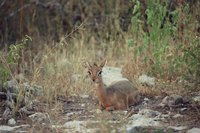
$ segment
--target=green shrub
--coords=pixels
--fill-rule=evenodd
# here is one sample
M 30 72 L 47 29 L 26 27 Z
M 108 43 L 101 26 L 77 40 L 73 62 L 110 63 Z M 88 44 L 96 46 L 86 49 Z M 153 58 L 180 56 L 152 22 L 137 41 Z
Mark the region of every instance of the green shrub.
M 172 77 L 183 76 L 189 73 L 197 78 L 200 77 L 199 67 L 200 61 L 200 55 L 199 57 L 200 49 L 200 39 L 195 34 L 191 34 L 190 28 L 197 24 L 193 21 L 192 23 L 192 15 L 189 11 L 189 7 L 187 4 L 179 8 L 173 10 L 169 9 L 170 1 L 161 2 L 160 0 L 145 1 L 146 8 L 144 13 L 141 12 L 142 4 L 139 0 L 132 0 L 135 4 L 133 10 L 132 25 L 132 29 L 134 36 L 128 42 L 128 46 L 135 46 L 134 58 L 143 57 L 143 63 L 146 64 L 151 60 L 153 63 L 149 65 L 147 71 L 151 74 L 155 76 L 160 76 L 172 78 Z M 179 34 L 178 28 L 180 27 L 180 24 L 185 25 L 183 33 Z M 146 24 L 147 31 L 143 30 L 144 25 Z M 183 14 L 188 17 L 183 19 L 181 16 Z M 145 16 L 146 14 L 146 19 L 141 19 Z
M 10 77 L 14 78 L 11 76 L 13 75 L 11 69 L 17 69 L 17 68 L 19 61 L 20 57 L 21 59 L 21 53 L 24 49 L 26 44 L 27 44 L 29 40 L 30 42 L 32 39 L 28 36 L 26 35 L 22 41 L 18 43 L 10 45 L 9 48 L 8 53 L 0 52 L 0 76 L 1 74 L 0 79 L 0 87 L 2 87 L 2 84 Z

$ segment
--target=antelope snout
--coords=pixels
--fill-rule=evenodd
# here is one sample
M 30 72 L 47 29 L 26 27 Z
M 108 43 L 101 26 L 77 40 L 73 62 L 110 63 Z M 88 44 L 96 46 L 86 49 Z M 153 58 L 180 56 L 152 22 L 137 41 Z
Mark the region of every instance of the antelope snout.
M 94 76 L 91 78 L 94 83 L 96 81 L 96 77 Z
M 92 78 L 92 81 L 95 83 L 99 83 L 100 82 L 99 79 L 95 78 Z

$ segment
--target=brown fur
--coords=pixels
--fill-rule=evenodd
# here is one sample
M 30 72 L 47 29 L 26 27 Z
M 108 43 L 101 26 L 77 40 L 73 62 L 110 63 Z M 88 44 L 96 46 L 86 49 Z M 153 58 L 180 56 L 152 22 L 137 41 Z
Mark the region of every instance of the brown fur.
M 119 110 L 128 109 L 129 107 L 130 106 L 136 104 L 139 100 L 139 96 L 137 88 L 134 87 L 130 81 L 125 80 L 116 82 L 107 87 L 104 86 L 102 79 L 101 73 L 106 61 L 104 61 L 99 65 L 98 66 L 95 62 L 92 66 L 90 63 L 86 62 L 86 67 L 88 68 L 88 72 L 90 77 L 94 82 L 96 87 L 96 93 L 98 97 L 99 101 L 99 106 L 101 109 L 105 109 L 109 111 L 112 110 Z

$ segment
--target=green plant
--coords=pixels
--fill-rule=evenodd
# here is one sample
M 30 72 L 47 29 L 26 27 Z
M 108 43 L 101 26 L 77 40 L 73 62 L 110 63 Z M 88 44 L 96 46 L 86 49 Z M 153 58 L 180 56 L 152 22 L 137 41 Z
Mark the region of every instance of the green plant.
M 0 55 L 0 72 L 1 76 L 0 77 L 0 83 L 2 88 L 4 82 L 10 77 L 13 79 L 14 79 L 13 72 L 12 74 L 12 69 L 17 69 L 18 64 L 22 54 L 20 54 L 24 51 L 25 47 L 25 46 L 28 42 L 33 40 L 28 36 L 26 35 L 23 40 L 15 44 L 10 45 L 9 48 L 8 53 L 5 53 L 1 52 Z M 16 103 L 11 106 L 13 106 L 12 115 L 16 115 L 15 114 L 19 109 L 19 107 L 23 99 L 23 97 L 25 93 L 25 88 L 20 86 L 18 83 L 18 85 L 17 96 Z
M 149 73 L 155 76 L 159 76 L 172 78 L 173 77 L 182 76 L 185 74 L 192 73 L 190 74 L 200 77 L 198 66 L 199 68 L 199 52 L 200 54 L 199 45 L 199 37 L 195 38 L 196 34 L 191 34 L 191 27 L 196 26 L 195 21 L 192 21 L 192 15 L 189 8 L 188 4 L 186 4 L 180 8 L 170 9 L 168 5 L 173 4 L 169 1 L 165 1 L 156 0 L 148 1 L 133 0 L 135 5 L 133 9 L 132 26 L 134 36 L 128 42 L 128 46 L 135 48 L 134 54 L 134 58 L 142 58 L 143 64 L 148 64 L 149 60 L 153 62 L 146 68 Z M 182 26 L 184 29 L 180 35 L 178 30 Z M 144 25 L 149 30 L 143 30 Z M 188 16 L 185 20 L 182 18 Z M 187 71 L 184 71 L 186 67 Z M 142 8 L 144 12 L 141 11 Z M 142 18 L 146 17 L 146 19 Z
M 175 34 L 176 30 L 175 24 L 177 17 L 177 11 L 172 11 L 168 10 L 168 4 L 170 3 L 162 3 L 158 0 L 148 1 L 147 0 L 145 4 L 147 5 L 144 14 L 143 12 L 143 16 L 146 15 L 147 19 L 142 22 L 140 21 L 141 15 L 142 15 L 140 11 L 141 5 L 139 1 L 140 0 L 133 0 L 136 4 L 133 10 L 133 14 L 135 14 L 132 18 L 132 23 L 136 28 L 141 30 L 141 25 L 145 23 L 147 24 L 148 31 L 151 31 L 149 32 L 143 32 L 143 36 L 142 43 L 136 48 L 135 52 L 135 56 L 140 56 L 146 52 L 150 52 L 150 55 L 145 55 L 143 58 L 144 63 L 148 62 L 149 58 L 150 59 L 154 61 L 154 63 L 151 67 L 151 72 L 154 74 L 162 74 L 161 71 L 162 64 L 163 64 L 165 60 L 166 52 L 168 50 L 169 46 L 169 40 L 171 36 L 171 35 Z M 169 22 L 169 17 L 165 14 L 170 14 L 173 18 L 173 22 Z M 164 22 L 163 20 L 165 20 L 165 24 Z M 161 26 L 165 25 L 164 26 L 164 27 Z
M 15 70 L 19 62 L 20 57 L 21 59 L 21 54 L 25 47 L 25 45 L 29 42 L 27 41 L 32 41 L 31 36 L 30 38 L 27 34 L 22 41 L 18 42 L 20 43 L 13 44 L 9 46 L 9 49 L 7 53 L 1 52 L 0 53 L 0 82 L 1 88 L 2 86 L 2 84 L 10 77 L 14 78 L 13 77 L 12 74 L 13 76 L 12 69 L 14 69 Z
M 200 66 L 200 41 L 199 37 L 195 37 L 197 38 L 193 38 L 193 40 L 191 42 L 190 48 L 189 46 L 188 48 L 186 47 L 183 48 L 184 54 L 182 60 L 187 64 L 187 68 L 186 69 L 189 74 L 196 80 L 199 80 L 200 78 L 200 68 L 199 70 Z

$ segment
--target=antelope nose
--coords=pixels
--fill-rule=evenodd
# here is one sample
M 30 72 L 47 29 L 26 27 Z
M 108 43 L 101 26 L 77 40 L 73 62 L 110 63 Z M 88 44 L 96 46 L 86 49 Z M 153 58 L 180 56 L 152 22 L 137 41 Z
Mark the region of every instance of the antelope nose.
M 91 79 L 93 80 L 94 83 L 95 81 L 95 79 Z

